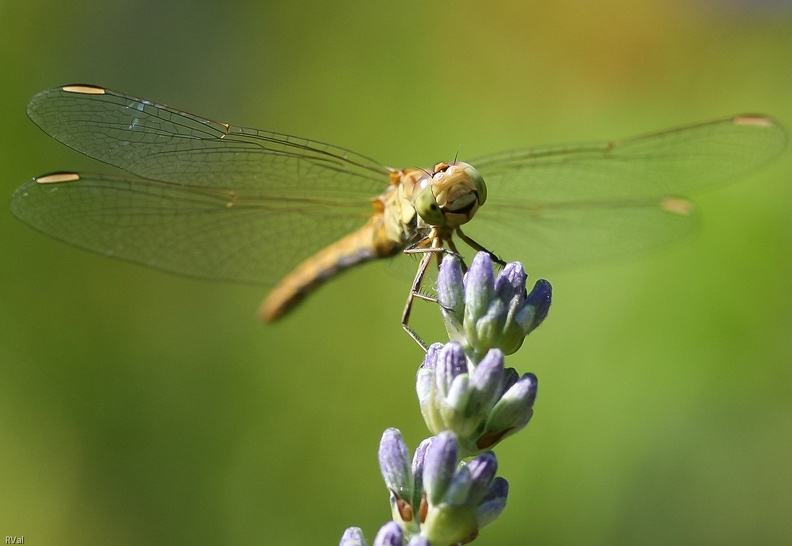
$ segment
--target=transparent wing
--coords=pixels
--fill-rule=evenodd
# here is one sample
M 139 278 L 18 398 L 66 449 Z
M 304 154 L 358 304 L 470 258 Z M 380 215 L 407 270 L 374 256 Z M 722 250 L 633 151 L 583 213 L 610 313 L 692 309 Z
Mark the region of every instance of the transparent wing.
M 338 203 L 279 201 L 261 198 L 261 191 L 245 188 L 231 192 L 133 178 L 63 173 L 38 178 L 45 181 L 50 177 L 70 177 L 69 181 L 58 183 L 43 183 L 32 180 L 18 189 L 11 200 L 12 214 L 36 229 L 61 240 L 106 256 L 117 258 L 180 274 L 207 279 L 268 284 L 272 285 L 312 253 L 359 227 L 366 219 L 357 208 Z
M 375 161 L 345 149 L 298 137 L 217 122 L 162 105 L 99 87 L 80 85 L 72 85 L 45 91 L 35 96 L 28 105 L 28 116 L 44 131 L 60 142 L 88 156 L 144 178 L 180 184 L 228 189 L 244 187 L 266 188 L 269 195 L 285 198 L 295 194 L 302 198 L 308 191 L 312 197 L 325 195 L 357 197 L 377 195 L 387 182 L 389 170 Z
M 533 269 L 550 268 L 638 252 L 669 242 L 688 232 L 695 222 L 692 206 L 682 197 L 747 174 L 781 154 L 786 144 L 786 135 L 778 124 L 766 117 L 745 115 L 621 140 L 569 146 L 524 149 L 490 155 L 470 162 L 480 171 L 488 186 L 488 200 L 465 231 L 480 243 L 509 260 L 520 259 Z
M 32 120 L 54 138 L 74 149 L 135 176 L 115 176 L 63 173 L 41 177 L 20 187 L 12 197 L 11 212 L 31 226 L 54 237 L 95 252 L 173 272 L 203 278 L 274 284 L 300 261 L 362 225 L 373 210 L 371 201 L 387 187 L 390 170 L 374 161 L 344 149 L 306 139 L 215 122 L 162 105 L 93 86 L 68 86 L 38 93 L 27 107 Z
M 359 227 L 366 219 L 357 206 L 336 202 L 273 200 L 256 188 L 242 188 L 233 192 L 126 177 L 57 173 L 32 180 L 18 189 L 12 197 L 11 208 L 13 214 L 36 229 L 61 240 L 106 256 L 117 258 L 176 273 L 207 279 L 268 284 L 272 285 L 313 252 Z

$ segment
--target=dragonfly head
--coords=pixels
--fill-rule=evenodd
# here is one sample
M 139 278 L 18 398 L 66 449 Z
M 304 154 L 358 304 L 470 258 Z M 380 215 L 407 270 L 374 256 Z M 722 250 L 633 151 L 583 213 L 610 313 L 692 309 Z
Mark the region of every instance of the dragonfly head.
M 444 226 L 455 227 L 466 223 L 473 217 L 480 206 L 485 202 L 487 194 L 486 184 L 478 171 L 469 164 L 461 162 L 439 163 L 434 167 L 433 172 L 426 173 L 418 182 L 418 191 L 414 199 L 414 207 L 419 216 L 428 224 L 432 226 Z

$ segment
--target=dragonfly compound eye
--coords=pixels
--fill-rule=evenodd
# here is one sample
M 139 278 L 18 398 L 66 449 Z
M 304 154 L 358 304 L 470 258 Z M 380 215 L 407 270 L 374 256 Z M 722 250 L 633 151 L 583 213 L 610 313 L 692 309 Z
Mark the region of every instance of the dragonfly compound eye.
M 447 165 L 443 172 L 444 182 L 440 185 L 443 190 L 435 192 L 438 198 L 442 203 L 443 199 L 441 193 L 448 193 L 446 198 L 448 202 L 455 200 L 463 193 L 475 193 L 478 205 L 482 205 L 486 201 L 487 195 L 487 188 L 483 178 L 477 169 L 465 162 L 455 162 Z
M 483 178 L 477 169 L 466 163 L 460 162 L 456 164 L 462 167 L 463 171 L 474 184 L 478 198 L 478 204 L 482 206 L 485 202 L 487 197 L 487 187 Z
M 432 190 L 431 186 L 426 186 L 419 191 L 414 201 L 414 207 L 419 216 L 428 224 L 432 226 L 441 226 L 445 224 L 445 217 L 438 203 Z

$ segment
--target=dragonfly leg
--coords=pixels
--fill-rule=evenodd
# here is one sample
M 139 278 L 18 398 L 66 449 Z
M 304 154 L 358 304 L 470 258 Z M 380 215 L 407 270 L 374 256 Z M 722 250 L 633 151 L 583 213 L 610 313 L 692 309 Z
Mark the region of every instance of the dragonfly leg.
M 434 246 L 426 246 L 433 243 L 432 235 L 425 237 L 414 243 L 406 247 L 402 252 L 405 254 L 422 254 L 428 252 Z
M 441 246 L 442 242 L 439 238 L 428 238 L 407 248 L 404 252 L 410 254 L 414 254 L 419 253 L 423 255 L 414 279 L 403 311 L 401 324 L 403 328 L 412 339 L 415 340 L 424 351 L 428 351 L 428 346 L 414 330 L 409 325 L 409 320 L 412 308 L 413 301 L 416 299 L 433 302 L 437 302 L 437 299 L 423 294 L 420 290 L 432 259 L 438 254 L 447 251 Z M 431 246 L 427 247 L 426 245 L 431 239 Z
M 419 291 L 433 254 L 426 252 L 422 258 L 417 272 L 412 284 L 402 315 L 401 323 L 403 328 L 410 337 L 419 344 L 424 351 L 428 351 L 428 346 L 420 337 L 409 325 L 409 320 L 413 302 L 416 297 L 420 297 Z
M 477 242 L 462 232 L 458 226 L 456 229 L 456 234 L 469 246 L 473 249 L 480 252 L 486 252 L 494 262 L 501 266 L 505 266 L 506 262 L 500 258 L 494 253 Z
M 459 252 L 453 240 L 454 239 L 449 238 L 446 242 L 449 248 L 446 252 L 455 256 L 459 259 L 462 269 L 463 273 L 466 273 L 468 268 L 463 257 Z M 438 270 L 440 266 L 440 262 L 438 260 Z

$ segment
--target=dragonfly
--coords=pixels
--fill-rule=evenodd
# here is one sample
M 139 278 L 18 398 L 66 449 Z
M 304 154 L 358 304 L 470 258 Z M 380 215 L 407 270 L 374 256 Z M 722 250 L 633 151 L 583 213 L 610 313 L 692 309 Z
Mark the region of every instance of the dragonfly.
M 352 266 L 406 252 L 422 255 L 402 317 L 402 326 L 425 349 L 425 345 L 408 325 L 410 310 L 432 259 L 442 252 L 458 252 L 457 239 L 475 250 L 486 250 L 500 264 L 491 244 L 537 268 L 556 267 L 639 252 L 682 237 L 695 224 L 695 213 L 686 196 L 748 174 L 780 155 L 787 144 L 784 129 L 769 116 L 746 114 L 623 139 L 579 144 L 515 149 L 465 161 L 440 162 L 428 168 L 392 168 L 351 150 L 305 138 L 218 122 L 161 104 L 93 85 L 68 85 L 39 93 L 28 103 L 27 114 L 45 133 L 78 152 L 122 170 L 120 174 L 57 172 L 36 177 L 16 190 L 10 203 L 14 215 L 40 232 L 98 254 L 196 278 L 262 284 L 272 288 L 258 314 L 267 323 L 279 319 L 321 284 Z

